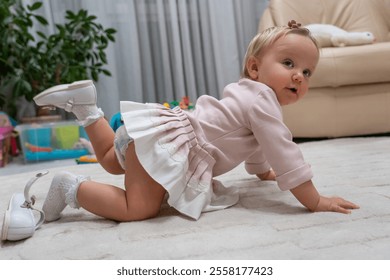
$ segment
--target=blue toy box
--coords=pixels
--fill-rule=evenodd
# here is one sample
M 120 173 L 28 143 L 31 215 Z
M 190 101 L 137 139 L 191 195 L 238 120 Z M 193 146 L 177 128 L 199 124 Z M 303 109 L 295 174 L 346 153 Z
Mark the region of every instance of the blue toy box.
M 79 140 L 83 138 L 88 140 L 88 137 L 83 127 L 79 126 L 77 122 L 73 121 L 63 121 L 61 122 L 42 123 L 30 124 L 24 124 L 16 126 L 15 129 L 19 134 L 20 144 L 23 153 L 24 159 L 26 163 L 53 160 L 75 158 L 89 154 L 87 147 L 84 147 L 83 142 Z

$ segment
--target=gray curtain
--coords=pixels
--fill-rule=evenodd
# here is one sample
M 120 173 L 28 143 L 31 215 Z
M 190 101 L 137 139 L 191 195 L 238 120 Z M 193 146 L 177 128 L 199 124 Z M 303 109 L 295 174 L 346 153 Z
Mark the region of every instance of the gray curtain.
M 111 71 L 112 77 L 101 76 L 97 84 L 98 94 L 98 104 L 109 118 L 119 110 L 119 100 L 129 100 L 143 102 L 160 102 L 178 100 L 187 95 L 194 104 L 200 95 L 206 94 L 218 97 L 227 84 L 238 80 L 242 61 L 247 45 L 252 37 L 256 34 L 258 22 L 268 1 L 264 0 L 65 0 L 44 0 L 44 14 L 50 19 L 51 25 L 45 32 L 54 32 L 54 23 L 60 23 L 64 21 L 65 10 L 87 9 L 89 13 L 97 16 L 99 22 L 106 28 L 111 27 L 117 29 L 116 42 L 110 45 L 107 51 L 109 64 L 107 68 Z

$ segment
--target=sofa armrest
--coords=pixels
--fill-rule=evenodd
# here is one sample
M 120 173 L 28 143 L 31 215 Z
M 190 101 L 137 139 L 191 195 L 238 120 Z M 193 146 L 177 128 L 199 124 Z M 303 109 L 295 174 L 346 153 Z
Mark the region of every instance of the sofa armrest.
M 388 59 L 390 55 L 390 42 L 384 42 L 367 45 L 343 47 L 338 48 L 333 47 L 321 49 L 321 56 L 318 64 L 313 76 L 310 81 L 310 88 L 329 87 L 334 87 L 350 85 L 367 84 L 390 82 L 390 60 Z

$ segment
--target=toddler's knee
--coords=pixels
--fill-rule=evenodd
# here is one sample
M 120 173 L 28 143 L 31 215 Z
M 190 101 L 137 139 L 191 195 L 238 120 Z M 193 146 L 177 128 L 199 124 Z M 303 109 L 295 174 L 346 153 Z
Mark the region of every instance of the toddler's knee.
M 126 172 L 125 171 L 119 163 L 113 150 L 112 148 L 111 150 L 106 153 L 102 158 L 98 158 L 98 160 L 100 164 L 107 172 L 111 174 L 116 175 L 124 174 Z
M 117 221 L 122 222 L 140 221 L 150 219 L 156 217 L 159 213 L 159 209 L 158 211 L 154 211 L 150 209 L 146 210 L 142 210 L 138 209 L 139 210 L 131 210 L 126 213 Z
M 125 171 L 121 168 L 114 167 L 109 165 L 108 166 L 104 166 L 102 165 L 105 170 L 109 173 L 115 175 L 121 175 L 125 173 Z

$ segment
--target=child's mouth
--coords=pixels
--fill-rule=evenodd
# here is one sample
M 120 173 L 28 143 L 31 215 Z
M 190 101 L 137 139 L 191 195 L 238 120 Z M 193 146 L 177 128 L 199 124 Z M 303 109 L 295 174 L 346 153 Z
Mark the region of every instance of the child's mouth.
M 290 88 L 288 89 L 294 93 L 297 93 L 297 89 L 295 88 Z

